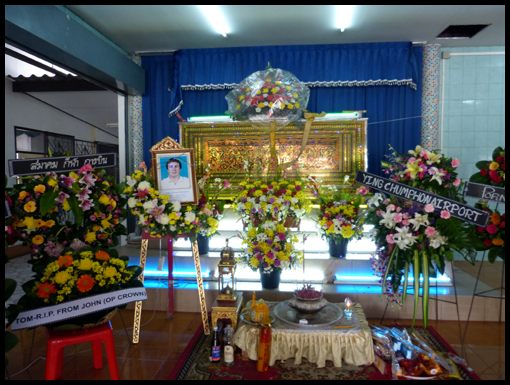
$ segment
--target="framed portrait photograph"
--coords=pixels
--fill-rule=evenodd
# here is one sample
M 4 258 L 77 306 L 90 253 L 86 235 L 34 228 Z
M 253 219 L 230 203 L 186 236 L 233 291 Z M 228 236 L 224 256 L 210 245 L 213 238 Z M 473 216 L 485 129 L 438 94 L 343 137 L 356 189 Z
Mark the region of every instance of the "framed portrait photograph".
M 155 187 L 161 194 L 170 196 L 169 201 L 177 201 L 183 204 L 198 204 L 198 190 L 195 173 L 193 149 L 172 149 L 152 151 L 152 165 L 155 183 Z

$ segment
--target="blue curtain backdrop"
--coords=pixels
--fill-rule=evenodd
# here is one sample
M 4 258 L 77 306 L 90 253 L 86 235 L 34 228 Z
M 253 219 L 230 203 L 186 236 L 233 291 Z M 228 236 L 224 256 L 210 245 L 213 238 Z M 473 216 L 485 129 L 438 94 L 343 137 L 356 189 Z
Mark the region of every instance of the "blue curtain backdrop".
M 173 55 L 142 57 L 142 65 L 146 72 L 147 92 L 142 98 L 143 110 L 143 120 L 144 160 L 150 165 L 150 148 L 167 135 L 179 141 L 176 111 L 185 119 L 192 116 L 223 115 L 227 108 L 225 97 L 233 86 L 254 72 L 265 69 L 270 61 L 272 68 L 281 68 L 291 72 L 300 80 L 309 84 L 311 92 L 307 110 L 314 112 L 340 112 L 344 110 L 367 110 L 365 117 L 369 117 L 367 135 L 368 171 L 382 176 L 380 162 L 389 152 L 389 143 L 398 151 L 406 151 L 415 147 L 421 140 L 421 116 L 422 47 L 413 47 L 411 43 L 370 43 L 366 44 L 257 47 L 220 49 L 182 50 Z

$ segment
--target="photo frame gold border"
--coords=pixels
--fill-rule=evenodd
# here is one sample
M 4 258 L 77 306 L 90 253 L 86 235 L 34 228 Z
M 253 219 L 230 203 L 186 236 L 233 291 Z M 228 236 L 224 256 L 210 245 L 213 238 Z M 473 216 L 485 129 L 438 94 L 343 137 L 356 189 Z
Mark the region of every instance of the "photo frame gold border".
M 191 182 L 191 187 L 193 191 L 193 201 L 184 201 L 179 203 L 184 204 L 189 204 L 198 205 L 198 189 L 195 168 L 194 150 L 191 148 L 185 148 L 170 137 L 167 137 L 150 149 L 151 155 L 151 168 L 154 181 L 154 188 L 159 191 L 159 184 L 157 159 L 158 155 L 184 154 L 185 153 L 189 154 L 190 160 L 189 168 L 190 172 L 189 178 Z

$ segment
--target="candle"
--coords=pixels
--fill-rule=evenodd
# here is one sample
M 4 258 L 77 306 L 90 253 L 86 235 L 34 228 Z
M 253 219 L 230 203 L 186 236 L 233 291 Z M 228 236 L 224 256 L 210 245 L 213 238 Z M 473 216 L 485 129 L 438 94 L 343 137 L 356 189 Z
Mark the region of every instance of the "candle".
M 350 310 L 352 304 L 352 300 L 351 302 L 350 298 L 346 298 L 344 302 L 345 304 L 346 310 Z

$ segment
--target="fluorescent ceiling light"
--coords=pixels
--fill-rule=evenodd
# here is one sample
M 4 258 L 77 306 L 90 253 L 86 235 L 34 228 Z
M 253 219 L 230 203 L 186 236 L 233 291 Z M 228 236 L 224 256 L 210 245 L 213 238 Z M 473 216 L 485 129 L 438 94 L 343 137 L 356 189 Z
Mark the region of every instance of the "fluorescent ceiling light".
M 191 117 L 190 116 L 189 121 L 194 122 L 207 122 L 212 121 L 210 122 L 220 121 L 231 120 L 231 117 L 228 115 L 222 115 L 220 116 L 199 116 Z
M 198 5 L 202 10 L 216 31 L 221 34 L 227 39 L 227 33 L 230 32 L 227 24 L 220 10 L 218 5 Z
M 336 27 L 340 29 L 342 33 L 346 28 L 350 27 L 354 5 L 337 5 L 337 14 Z

